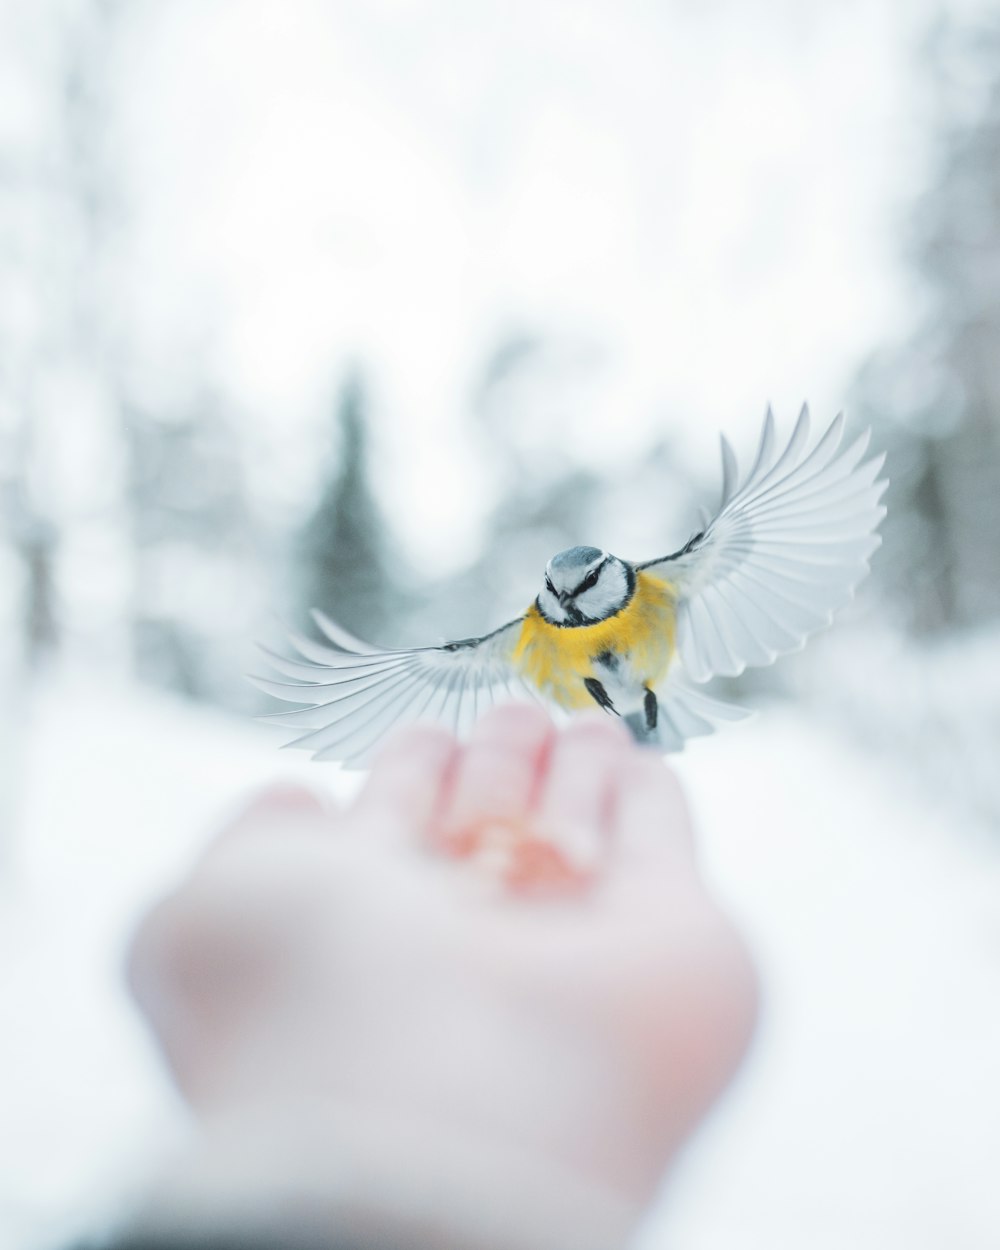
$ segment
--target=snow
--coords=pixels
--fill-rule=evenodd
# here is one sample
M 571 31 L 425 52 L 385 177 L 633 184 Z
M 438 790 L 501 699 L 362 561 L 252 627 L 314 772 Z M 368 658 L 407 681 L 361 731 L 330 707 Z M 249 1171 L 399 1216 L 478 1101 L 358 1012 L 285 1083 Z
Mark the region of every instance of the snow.
M 182 1116 L 121 985 L 121 965 L 129 933 L 142 909 L 174 881 L 227 812 L 268 781 L 305 774 L 305 760 L 278 753 L 271 733 L 164 697 L 60 681 L 39 695 L 31 718 L 20 818 L 8 855 L 6 880 L 0 879 L 0 915 L 5 939 L 0 944 L 0 1029 L 4 1055 L 0 1076 L 0 1247 L 18 1250 L 59 1244 L 117 1208 L 143 1177 Z M 311 769 L 309 782 L 322 785 L 323 775 Z
M 813 1249 L 960 1246 L 968 1249 L 1000 1245 L 1000 1196 L 993 1173 L 1000 1150 L 1000 1089 L 996 1077 L 1000 1022 L 996 983 L 1000 944 L 1000 846 L 882 763 L 787 710 L 773 712 L 717 741 L 721 752 L 693 751 L 681 764 L 704 836 L 708 869 L 739 918 L 763 973 L 765 1009 L 754 1053 L 731 1097 L 678 1172 L 664 1208 L 669 1245 L 685 1250 L 807 1246 Z
M 765 1003 L 756 1043 L 742 1074 L 678 1168 L 641 1240 L 642 1250 L 800 1250 L 918 1250 L 946 1245 L 975 1250 L 1000 1245 L 1000 1193 L 992 1173 L 1000 1151 L 998 962 L 1000 958 L 1000 844 L 859 747 L 787 706 L 690 748 L 678 762 L 699 824 L 706 871 L 739 920 L 761 967 Z M 253 789 L 277 777 L 299 777 L 320 788 L 340 781 L 336 773 L 277 752 L 271 732 L 147 692 L 98 690 L 88 681 L 58 679 L 40 691 L 32 707 L 20 814 L 0 888 L 3 1062 L 0 1066 L 0 1247 L 24 1250 L 64 1245 L 122 1209 L 185 1120 L 121 986 L 120 966 L 127 935 L 145 904 L 174 880 L 221 819 Z

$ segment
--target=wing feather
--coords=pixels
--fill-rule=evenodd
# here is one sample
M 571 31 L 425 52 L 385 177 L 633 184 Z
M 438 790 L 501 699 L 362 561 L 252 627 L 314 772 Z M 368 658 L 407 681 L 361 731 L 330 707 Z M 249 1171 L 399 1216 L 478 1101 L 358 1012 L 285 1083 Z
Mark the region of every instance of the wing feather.
M 337 649 L 345 652 L 362 653 L 366 651 L 384 653 L 384 649 L 372 646 L 359 639 L 330 618 L 320 610 L 315 608 L 310 610 L 310 614 L 317 626 L 324 635 Z
M 441 722 L 461 735 L 466 734 L 481 712 L 501 697 L 523 697 L 529 692 L 512 668 L 511 657 L 522 626 L 522 617 L 483 637 L 436 646 L 407 649 L 370 648 L 317 610 L 312 615 L 325 640 L 320 642 L 292 632 L 289 640 L 301 659 L 291 659 L 262 646 L 267 663 L 286 681 L 263 676 L 250 678 L 260 688 L 277 699 L 306 706 L 260 718 L 296 730 L 305 730 L 286 745 L 314 752 L 317 759 L 334 759 L 355 767 L 366 762 L 383 737 L 395 726 L 421 720 Z
M 269 666 L 283 675 L 311 684 L 321 684 L 317 679 L 318 668 L 316 663 L 304 663 L 288 659 L 267 647 L 258 644 L 260 650 L 264 655 Z M 391 658 L 379 665 L 359 666 L 350 670 L 350 675 L 341 678 L 337 685 L 363 680 L 396 670 L 411 663 L 409 657 Z
M 684 671 L 698 683 L 717 675 L 737 676 L 749 665 L 769 664 L 782 654 L 799 649 L 811 633 L 827 625 L 868 571 L 868 560 L 881 542 L 875 531 L 886 511 L 880 501 L 888 483 L 881 475 L 885 456 L 864 460 L 871 434 L 866 432 L 843 447 L 844 419 L 839 414 L 808 451 L 810 416 L 804 406 L 785 447 L 777 453 L 773 414 L 768 410 L 751 468 L 740 484 L 736 459 L 728 442 L 722 439 L 722 503 L 710 523 L 676 554 L 637 566 L 658 572 L 674 586 L 678 597 L 677 646 Z
M 460 675 L 450 674 L 434 679 L 428 703 L 420 703 L 424 693 L 418 688 L 411 689 L 410 701 L 396 701 L 391 704 L 385 703 L 360 726 L 352 730 L 348 740 L 341 743 L 339 752 L 318 758 L 340 758 L 346 766 L 364 766 L 370 759 L 372 754 L 387 733 L 398 726 L 411 723 L 423 714 L 432 715 L 439 693 L 445 701 L 437 707 L 436 720 L 447 720 L 448 698 L 449 690 Z
M 365 723 L 374 710 L 385 703 L 399 703 L 402 694 L 420 682 L 419 674 L 409 673 L 402 678 L 381 683 L 375 687 L 324 705 L 319 709 L 318 724 L 312 731 L 290 742 L 288 746 L 322 749 L 338 741 L 340 736 L 354 726 Z

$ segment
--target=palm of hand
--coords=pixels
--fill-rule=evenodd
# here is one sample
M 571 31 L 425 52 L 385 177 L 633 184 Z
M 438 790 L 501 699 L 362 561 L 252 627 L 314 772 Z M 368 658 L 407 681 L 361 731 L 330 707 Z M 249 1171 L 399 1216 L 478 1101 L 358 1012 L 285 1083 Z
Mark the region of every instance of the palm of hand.
M 388 747 L 352 808 L 334 816 L 299 792 L 268 795 L 216 841 L 188 882 L 145 923 L 133 948 L 132 980 L 182 1089 L 209 1119 L 240 1107 L 328 1110 L 331 1120 L 375 1118 L 417 1127 L 419 1133 L 498 1142 L 639 1201 L 649 1195 L 668 1160 L 730 1076 L 746 1044 L 753 1015 L 755 984 L 742 946 L 698 880 L 687 816 L 676 783 L 659 758 L 634 748 L 612 722 L 580 720 L 559 736 L 538 709 L 511 705 L 485 717 L 464 749 L 438 728 L 413 728 Z

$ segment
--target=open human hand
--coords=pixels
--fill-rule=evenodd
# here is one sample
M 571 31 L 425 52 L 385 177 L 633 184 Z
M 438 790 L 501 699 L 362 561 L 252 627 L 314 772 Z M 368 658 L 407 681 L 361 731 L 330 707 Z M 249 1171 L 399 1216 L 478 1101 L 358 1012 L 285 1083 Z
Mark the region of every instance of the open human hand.
M 687 812 L 676 780 L 658 756 L 638 748 L 609 720 L 579 720 L 559 734 L 539 708 L 513 704 L 486 715 L 464 747 L 438 727 L 410 728 L 388 745 L 351 807 L 334 814 L 302 790 L 277 790 L 264 795 L 211 845 L 186 882 L 145 920 L 133 943 L 129 976 L 177 1081 L 203 1122 L 202 1144 L 164 1190 L 202 1209 L 216 1203 L 246 1212 L 303 1192 L 316 1219 L 392 1234 L 418 1227 L 433 1246 L 614 1246 L 638 1218 L 669 1161 L 732 1074 L 747 1043 L 755 1008 L 755 982 L 744 948 L 699 877 Z

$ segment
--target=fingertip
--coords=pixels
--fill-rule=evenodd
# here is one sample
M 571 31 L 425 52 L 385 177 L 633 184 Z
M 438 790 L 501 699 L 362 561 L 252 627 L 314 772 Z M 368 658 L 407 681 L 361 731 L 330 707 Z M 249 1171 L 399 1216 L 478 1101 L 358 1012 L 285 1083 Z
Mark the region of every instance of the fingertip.
M 504 703 L 492 708 L 481 717 L 473 732 L 482 739 L 502 738 L 523 736 L 532 739 L 554 732 L 555 727 L 549 712 L 537 703 L 521 700 Z
M 334 805 L 329 797 L 321 797 L 314 791 L 296 783 L 288 781 L 278 781 L 260 791 L 250 799 L 244 810 L 243 816 L 270 813 L 282 813 L 306 816 L 310 815 L 323 816 L 329 815 Z
M 289 835 L 290 831 L 310 831 L 331 826 L 339 814 L 333 801 L 321 797 L 310 789 L 292 782 L 281 782 L 267 786 L 244 802 L 236 814 L 224 822 L 204 850 L 202 862 L 212 861 L 217 854 L 246 839 L 258 836 L 277 837 Z
M 490 710 L 475 725 L 467 743 L 456 754 L 449 774 L 447 790 L 437 819 L 427 833 L 430 846 L 451 855 L 462 856 L 472 854 L 480 842 L 482 829 L 496 822 L 520 822 L 531 809 L 556 731 L 549 715 L 539 706 L 522 702 L 505 704 Z
M 560 740 L 567 743 L 572 750 L 579 747 L 622 754 L 635 744 L 626 724 L 618 717 L 599 711 L 591 712 L 587 711 L 575 717 L 560 735 Z
M 434 761 L 452 754 L 457 745 L 454 735 L 442 725 L 428 722 L 405 726 L 392 734 L 374 757 L 371 772 L 375 773 L 398 759 Z
M 643 851 L 668 852 L 682 851 L 686 857 L 693 857 L 694 843 L 691 819 L 686 796 L 674 770 L 659 753 L 647 748 L 638 748 L 627 757 L 619 776 L 618 797 L 612 825 L 617 840 L 625 847 Z
M 407 833 L 421 836 L 433 815 L 440 807 L 450 782 L 459 748 L 455 736 L 441 725 L 426 723 L 406 727 L 393 735 L 378 755 L 355 803 L 353 815 L 358 818 L 357 825 L 373 832 L 387 832 L 396 837 Z
M 544 767 L 537 810 L 539 828 L 547 839 L 570 851 L 583 862 L 595 863 L 605 856 L 622 766 L 629 754 L 628 734 L 605 714 L 577 716 L 557 737 Z

